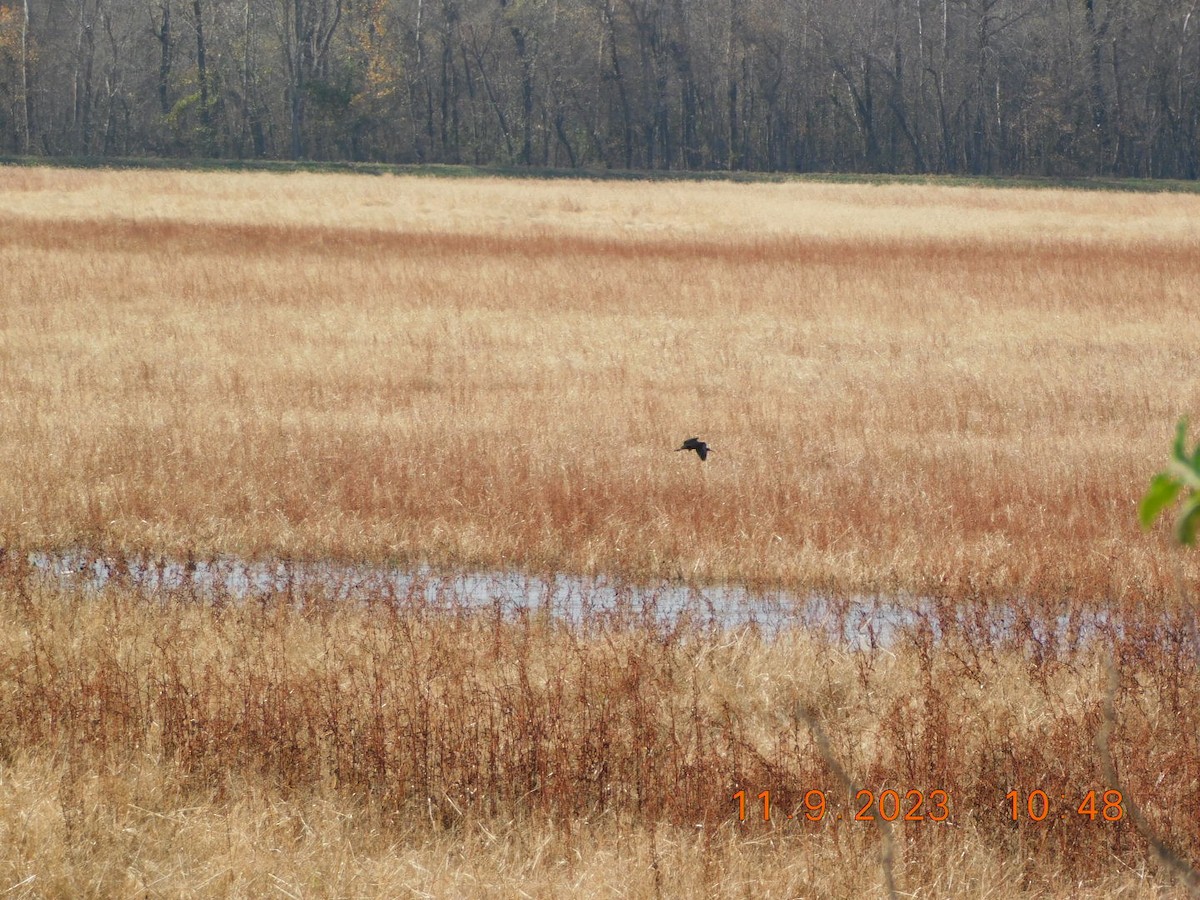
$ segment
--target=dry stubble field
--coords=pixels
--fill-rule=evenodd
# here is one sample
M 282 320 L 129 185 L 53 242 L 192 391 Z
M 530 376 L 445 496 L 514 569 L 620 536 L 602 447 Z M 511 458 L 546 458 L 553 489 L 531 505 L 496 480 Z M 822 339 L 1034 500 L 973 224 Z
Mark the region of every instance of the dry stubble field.
M 860 896 L 898 891 L 924 896 L 1155 896 L 1183 885 L 1129 821 L 1089 820 L 1074 805 L 1115 778 L 1181 860 L 1200 855 L 1197 641 L 1183 598 L 1196 588 L 1197 560 L 1136 529 L 1135 501 L 1165 456 L 1176 416 L 1200 408 L 1196 355 L 1200 197 L 904 186 L 629 184 L 295 175 L 88 172 L 0 169 L 0 578 L 0 789 L 0 888 L 13 896 L 488 895 Z M 861 650 L 803 635 L 721 630 L 699 621 L 664 624 L 627 610 L 579 624 L 466 612 L 450 617 L 386 596 L 360 607 L 283 595 L 250 605 L 231 597 L 147 596 L 119 579 L 100 592 L 63 589 L 28 571 L 26 552 L 60 548 L 198 559 L 223 555 L 613 575 L 644 584 L 736 582 L 846 598 L 858 593 L 927 597 L 936 610 L 884 647 Z M 891 837 L 851 816 L 838 765 L 862 788 L 950 792 L 951 822 L 898 822 Z M 1011 821 L 1004 795 L 1044 789 L 1057 803 L 1049 822 Z M 706 464 L 672 449 L 693 433 L 718 448 Z M 810 789 L 831 798 L 822 822 L 798 824 Z M 755 794 L 774 794 L 774 821 L 755 821 Z M 1096 632 L 1079 625 L 1099 609 L 1120 621 Z M 739 824 L 732 793 L 748 793 L 752 815 Z

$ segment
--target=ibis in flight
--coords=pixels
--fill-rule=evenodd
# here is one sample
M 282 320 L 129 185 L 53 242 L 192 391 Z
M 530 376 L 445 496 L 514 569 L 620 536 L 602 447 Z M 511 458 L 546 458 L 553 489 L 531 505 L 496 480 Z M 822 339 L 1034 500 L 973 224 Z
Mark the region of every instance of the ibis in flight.
M 709 446 L 697 437 L 691 437 L 684 441 L 681 447 L 677 448 L 675 452 L 694 450 L 698 455 L 701 461 L 706 460 L 708 452 L 713 452 Z

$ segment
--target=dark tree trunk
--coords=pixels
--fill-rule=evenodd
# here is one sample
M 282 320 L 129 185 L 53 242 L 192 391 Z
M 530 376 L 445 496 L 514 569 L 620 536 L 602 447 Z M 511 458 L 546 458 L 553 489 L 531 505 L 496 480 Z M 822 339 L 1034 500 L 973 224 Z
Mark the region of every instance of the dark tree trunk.
M 1094 0 L 1084 0 L 1085 10 L 1085 20 L 1090 39 L 1089 58 L 1089 89 L 1092 123 L 1099 139 L 1099 161 L 1103 171 L 1108 169 L 1111 144 L 1107 101 L 1103 78 L 1103 44 L 1109 25 L 1111 13 L 1111 7 L 1103 22 L 1098 23 L 1095 13 Z
M 628 169 L 633 169 L 633 131 L 631 111 L 617 43 L 617 37 L 612 0 L 606 0 L 604 11 L 604 19 L 608 29 L 608 44 L 611 68 L 609 77 L 616 83 L 620 108 L 624 167 Z
M 35 141 L 36 124 L 33 91 L 32 59 L 29 50 L 29 39 L 30 21 L 29 0 L 23 0 L 23 14 L 20 39 L 21 45 L 21 84 L 24 118 L 21 139 L 22 153 L 28 154 Z
M 199 96 L 200 100 L 199 115 L 203 145 L 200 151 L 206 156 L 212 155 L 214 151 L 208 82 L 207 59 L 207 50 L 203 26 L 203 14 L 201 0 L 193 0 L 193 11 L 195 26 Z
M 162 15 L 161 21 L 155 31 L 155 35 L 160 45 L 160 54 L 158 72 L 157 90 L 160 110 L 163 116 L 169 115 L 171 108 L 169 86 L 173 54 L 173 41 L 171 29 L 171 8 L 169 0 L 165 0 L 160 7 Z

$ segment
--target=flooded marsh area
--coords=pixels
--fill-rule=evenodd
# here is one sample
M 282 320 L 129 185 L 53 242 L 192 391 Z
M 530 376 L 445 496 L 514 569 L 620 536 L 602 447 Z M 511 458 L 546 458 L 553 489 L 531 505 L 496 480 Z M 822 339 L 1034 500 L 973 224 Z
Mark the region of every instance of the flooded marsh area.
M 1007 602 L 920 597 L 853 596 L 844 598 L 733 586 L 700 587 L 668 582 L 643 585 L 616 579 L 562 575 L 540 576 L 517 572 L 442 573 L 428 567 L 408 568 L 290 560 L 252 561 L 230 558 L 174 560 L 161 556 L 111 556 L 78 550 L 53 553 L 36 552 L 26 555 L 26 570 L 35 585 L 82 595 L 130 589 L 149 600 L 227 604 L 287 602 L 302 610 L 307 603 L 392 604 L 401 612 L 454 615 L 488 614 L 510 622 L 530 616 L 542 616 L 578 628 L 600 619 L 630 627 L 691 628 L 731 634 L 747 627 L 770 638 L 791 630 L 852 650 L 894 649 L 920 631 L 935 639 L 967 629 L 994 647 L 1025 647 L 1042 656 L 1061 657 L 1132 631 L 1161 629 L 1163 634 L 1182 626 L 1183 609 L 1151 615 L 1100 605 L 1043 611 L 1019 598 Z
M 599 883 L 627 896 L 654 896 L 656 867 L 675 866 L 680 895 L 726 895 L 762 865 L 776 868 L 765 896 L 880 894 L 888 880 L 941 895 L 964 879 L 994 880 L 1016 895 L 1044 896 L 1069 883 L 1074 896 L 1100 897 L 1140 884 L 1171 890 L 1180 880 L 1153 852 L 1150 836 L 1185 861 L 1198 851 L 1191 815 L 1199 781 L 1200 643 L 1188 608 L 1154 614 L 1069 607 L 1053 618 L 997 601 L 830 599 L 508 574 L 468 575 L 355 566 L 102 556 L 75 552 L 6 559 L 0 571 L 0 774 L 11 802 L 0 809 L 0 831 L 28 836 L 2 845 L 0 869 L 15 885 L 32 874 L 53 884 L 77 885 L 106 860 L 127 858 L 113 834 L 138 842 L 139 855 L 104 877 L 105 893 L 132 888 L 170 869 L 177 885 L 216 884 L 211 895 L 260 893 L 276 878 L 318 878 L 346 894 L 370 893 L 370 885 L 470 894 L 479 883 L 507 896 L 536 882 L 547 895 L 589 895 Z M 1110 820 L 1087 816 L 1087 796 L 1108 798 Z M 893 794 L 909 818 L 878 825 Z M 1043 822 L 1042 796 L 1054 798 L 1054 820 Z

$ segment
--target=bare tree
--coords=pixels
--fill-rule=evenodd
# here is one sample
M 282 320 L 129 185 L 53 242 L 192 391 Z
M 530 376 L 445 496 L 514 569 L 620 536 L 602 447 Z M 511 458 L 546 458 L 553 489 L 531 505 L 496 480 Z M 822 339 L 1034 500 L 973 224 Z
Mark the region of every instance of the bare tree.
M 281 43 L 288 80 L 289 125 L 291 158 L 298 159 L 305 157 L 305 122 L 307 94 L 313 79 L 327 71 L 331 43 L 342 17 L 342 0 L 280 0 Z

